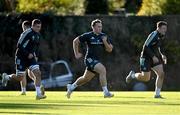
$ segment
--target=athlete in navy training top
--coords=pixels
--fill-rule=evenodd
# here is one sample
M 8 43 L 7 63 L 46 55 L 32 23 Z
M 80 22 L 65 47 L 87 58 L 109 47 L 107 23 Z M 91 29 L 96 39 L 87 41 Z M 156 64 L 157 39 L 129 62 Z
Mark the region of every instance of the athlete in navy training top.
M 21 81 L 25 75 L 25 70 L 28 69 L 33 73 L 34 77 L 34 82 L 36 90 L 36 98 L 37 100 L 46 98 L 46 96 L 42 94 L 41 89 L 40 91 L 41 79 L 41 72 L 37 63 L 36 56 L 39 46 L 40 40 L 40 36 L 41 38 L 39 31 L 40 33 L 41 27 L 41 21 L 38 19 L 34 19 L 32 22 L 32 27 L 23 32 L 20 37 L 17 44 L 17 48 L 15 58 L 16 70 L 16 74 L 6 75 L 8 74 L 4 73 L 2 75 L 2 83 L 5 87 L 7 84 L 8 80 L 14 80 Z
M 162 98 L 160 94 L 161 89 L 163 84 L 164 76 L 165 76 L 164 74 L 163 65 L 167 63 L 167 59 L 165 55 L 164 54 L 163 48 L 162 46 L 162 42 L 164 38 L 164 36 L 167 30 L 167 22 L 162 21 L 158 21 L 160 22 L 157 22 L 157 29 L 150 34 L 144 44 L 143 47 L 141 54 L 140 61 L 140 67 L 141 73 L 135 73 L 134 71 L 130 71 L 129 75 L 126 78 L 126 82 L 129 83 L 130 83 L 132 79 L 136 79 L 142 81 L 148 81 L 150 80 L 151 70 L 153 70 L 157 76 L 157 77 L 155 85 L 155 93 L 154 98 Z
M 30 69 L 26 69 L 26 73 L 23 75 L 25 75 L 22 80 L 21 82 L 20 80 L 21 90 L 21 95 L 26 95 L 26 87 L 27 83 L 26 76 L 30 76 L 28 77 L 31 78 L 34 82 L 34 76 L 31 70 L 30 72 Z M 26 21 L 23 21 L 22 26 L 23 31 L 25 31 L 30 28 L 31 28 L 31 24 L 28 20 L 24 20 Z M 44 91 L 44 87 L 42 84 L 40 87 L 42 94 L 46 93 L 44 92 L 45 90 Z M 36 58 L 35 56 L 36 60 L 37 62 L 38 56 L 37 58 L 37 54 L 35 54 Z
M 95 73 L 98 73 L 99 75 L 100 82 L 104 93 L 104 97 L 113 97 L 114 95 L 109 92 L 107 88 L 106 71 L 106 69 L 104 65 L 100 62 L 100 58 L 99 54 L 102 50 L 103 48 L 103 51 L 111 52 L 113 48 L 113 46 L 110 40 L 111 39 L 108 39 L 106 34 L 104 33 L 102 33 L 102 24 L 101 20 L 97 19 L 91 22 L 92 32 L 88 32 L 81 35 L 74 39 L 73 44 L 74 53 L 77 60 L 83 56 L 79 51 L 79 47 L 80 43 L 86 43 L 87 47 L 86 55 L 84 60 L 86 67 L 86 69 L 84 75 L 80 77 L 72 84 L 68 84 L 67 87 L 67 98 L 70 98 L 72 91 L 78 86 L 80 86 L 86 83 L 92 79 L 95 75 Z

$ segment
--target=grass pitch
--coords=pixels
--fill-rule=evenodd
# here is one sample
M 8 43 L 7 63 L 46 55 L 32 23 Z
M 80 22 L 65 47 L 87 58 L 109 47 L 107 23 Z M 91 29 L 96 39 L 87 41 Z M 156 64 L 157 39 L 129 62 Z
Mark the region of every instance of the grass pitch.
M 72 95 L 71 99 L 67 99 L 65 96 L 66 92 L 46 92 L 47 98 L 48 99 L 42 100 L 35 100 L 35 92 L 27 92 L 26 96 L 20 95 L 20 92 L 9 91 L 3 92 L 5 91 L 0 91 L 0 114 L 36 114 L 41 114 L 45 115 L 48 114 L 71 115 L 180 115 L 180 92 L 162 92 L 162 95 L 166 98 L 164 99 L 154 99 L 153 96 L 153 92 L 113 92 L 116 96 L 112 98 L 103 98 L 102 93 L 103 92 L 74 92 Z

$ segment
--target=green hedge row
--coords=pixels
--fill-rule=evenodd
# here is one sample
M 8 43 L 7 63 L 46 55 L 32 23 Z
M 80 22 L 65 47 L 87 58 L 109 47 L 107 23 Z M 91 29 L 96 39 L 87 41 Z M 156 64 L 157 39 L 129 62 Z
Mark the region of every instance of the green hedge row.
M 156 22 L 160 20 L 164 20 L 168 22 L 168 29 L 166 42 L 165 47 L 168 59 L 168 64 L 165 68 L 166 76 L 164 88 L 166 90 L 178 90 L 180 87 L 179 83 L 180 81 L 180 77 L 178 76 L 180 73 L 179 69 L 180 67 L 180 48 L 179 44 L 180 40 L 179 32 L 180 28 L 179 24 L 180 16 L 169 16 L 147 17 L 131 17 L 109 16 L 56 16 L 44 14 L 43 15 L 35 14 L 23 14 L 19 15 L 0 15 L 0 44 L 0 71 L 1 73 L 5 71 L 9 73 L 14 72 L 14 54 L 18 38 L 21 32 L 21 24 L 23 20 L 33 20 L 34 18 L 38 18 L 42 20 L 42 32 L 43 38 L 41 42 L 40 55 L 40 61 L 46 62 L 50 62 L 55 61 L 61 59 L 66 60 L 69 64 L 74 74 L 74 79 L 83 74 L 85 67 L 83 63 L 83 59 L 76 60 L 73 53 L 72 44 L 73 39 L 77 36 L 83 33 L 91 30 L 90 26 L 90 22 L 94 19 L 99 18 L 103 21 L 103 31 L 109 35 L 113 40 L 114 49 L 112 53 L 108 55 L 106 54 L 101 55 L 105 58 L 101 61 L 107 66 L 107 77 L 109 86 L 111 90 L 131 90 L 134 83 L 129 87 L 125 82 L 125 78 L 129 71 L 132 69 L 139 72 L 139 58 L 142 46 L 147 37 L 149 33 L 155 29 Z M 90 82 L 90 83 L 86 85 L 88 87 L 81 87 L 78 89 L 85 90 L 102 90 L 99 84 L 98 77 L 97 77 Z M 154 78 L 150 82 L 146 83 L 148 86 L 148 90 L 154 90 Z

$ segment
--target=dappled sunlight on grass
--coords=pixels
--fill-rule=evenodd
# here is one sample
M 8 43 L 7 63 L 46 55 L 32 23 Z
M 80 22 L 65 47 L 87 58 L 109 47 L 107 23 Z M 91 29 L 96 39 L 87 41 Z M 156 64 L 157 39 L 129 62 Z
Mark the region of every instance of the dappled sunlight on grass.
M 50 114 L 83 115 L 92 115 L 90 114 L 96 115 L 103 114 L 101 115 L 121 114 L 126 115 L 147 114 L 151 115 L 160 114 L 169 114 L 178 115 L 180 112 L 180 93 L 174 92 L 163 92 L 162 95 L 166 98 L 164 99 L 154 99 L 153 96 L 153 92 L 112 92 L 116 95 L 115 96 L 114 98 L 103 98 L 103 96 L 102 92 L 74 92 L 72 95 L 71 99 L 67 99 L 65 96 L 66 92 L 46 92 L 47 98 L 48 99 L 42 100 L 35 100 L 35 93 L 33 92 L 28 92 L 26 96 L 23 96 L 19 95 L 19 92 L 5 92 L 1 91 L 0 94 L 0 113 L 7 114 Z

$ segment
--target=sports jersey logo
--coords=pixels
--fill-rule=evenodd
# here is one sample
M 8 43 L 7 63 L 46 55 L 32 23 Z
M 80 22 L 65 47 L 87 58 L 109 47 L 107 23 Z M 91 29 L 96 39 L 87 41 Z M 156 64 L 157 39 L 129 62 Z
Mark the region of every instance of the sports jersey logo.
M 93 44 L 102 44 L 104 43 L 99 40 L 96 41 L 90 43 Z
M 96 38 L 92 37 L 90 38 L 93 40 Z
M 32 40 L 36 39 L 35 38 L 35 36 L 32 36 Z

